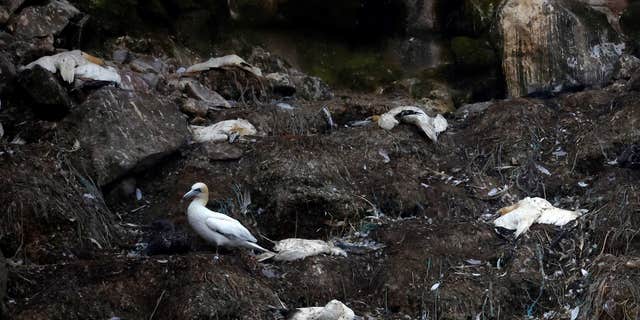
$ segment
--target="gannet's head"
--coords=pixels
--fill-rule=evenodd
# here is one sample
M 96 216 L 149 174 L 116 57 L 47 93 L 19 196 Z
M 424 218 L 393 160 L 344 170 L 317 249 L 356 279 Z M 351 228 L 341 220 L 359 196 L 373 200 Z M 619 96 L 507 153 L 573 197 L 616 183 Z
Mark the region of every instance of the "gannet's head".
M 193 199 L 193 201 L 198 201 L 202 203 L 204 205 L 206 205 L 208 201 L 208 190 L 207 186 L 203 183 L 197 182 L 199 183 L 196 183 L 192 186 L 190 191 L 186 193 L 183 197 L 183 200 L 186 200 Z

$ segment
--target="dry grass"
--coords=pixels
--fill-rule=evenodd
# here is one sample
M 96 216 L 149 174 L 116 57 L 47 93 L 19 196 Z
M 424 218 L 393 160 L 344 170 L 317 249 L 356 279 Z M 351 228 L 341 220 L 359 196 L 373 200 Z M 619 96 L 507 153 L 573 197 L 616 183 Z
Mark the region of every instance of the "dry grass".
M 115 215 L 109 211 L 97 186 L 77 170 L 65 159 L 64 155 L 59 155 L 48 159 L 45 155 L 38 159 L 30 157 L 28 162 L 20 161 L 7 163 L 0 169 L 4 175 L 1 200 L 5 205 L 5 212 L 0 223 L 0 234 L 3 241 L 17 243 L 16 254 L 19 254 L 26 241 L 58 231 L 60 227 L 67 227 L 75 234 L 76 240 L 82 243 L 90 242 L 100 247 L 109 247 L 114 233 Z M 18 156 L 23 158 L 27 152 Z

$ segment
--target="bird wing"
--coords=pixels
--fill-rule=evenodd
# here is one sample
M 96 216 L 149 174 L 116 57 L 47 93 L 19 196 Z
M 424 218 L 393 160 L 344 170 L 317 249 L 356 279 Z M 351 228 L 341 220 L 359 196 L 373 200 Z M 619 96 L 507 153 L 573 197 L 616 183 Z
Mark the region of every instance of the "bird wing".
M 241 240 L 251 242 L 257 242 L 257 239 L 238 221 L 232 218 L 228 217 L 224 217 L 214 216 L 215 217 L 210 217 L 205 220 L 206 226 L 213 231 L 217 232 L 231 239 L 237 240 Z

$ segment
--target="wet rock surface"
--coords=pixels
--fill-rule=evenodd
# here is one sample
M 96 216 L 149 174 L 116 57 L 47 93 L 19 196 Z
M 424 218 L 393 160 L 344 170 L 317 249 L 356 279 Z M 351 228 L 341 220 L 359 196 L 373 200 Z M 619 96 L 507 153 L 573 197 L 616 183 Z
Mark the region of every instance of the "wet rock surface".
M 327 86 L 325 82 L 262 48 L 230 45 L 223 50 L 243 53 L 251 65 L 186 73 L 188 67 L 213 57 L 181 48 L 162 32 L 163 42 L 141 36 L 117 36 L 92 51 L 101 65 L 112 66 L 123 81 L 119 85 L 89 82 L 80 86 L 63 83 L 60 76 L 40 69 L 19 71 L 21 66 L 74 42 L 65 29 L 79 26 L 80 12 L 56 10 L 52 21 L 40 21 L 42 9 L 67 5 L 65 1 L 28 2 L 17 7 L 0 0 L 10 26 L 0 32 L 0 119 L 4 133 L 0 138 L 0 201 L 4 206 L 0 227 L 0 313 L 4 304 L 8 319 L 288 319 L 298 307 L 321 307 L 336 299 L 366 319 L 489 319 L 530 317 L 536 319 L 635 319 L 640 313 L 638 294 L 640 243 L 637 236 L 640 209 L 638 140 L 640 89 L 632 51 L 619 62 L 620 70 L 610 71 L 608 59 L 597 82 L 591 82 L 589 67 L 581 75 L 563 67 L 544 69 L 527 54 L 544 52 L 560 63 L 564 54 L 586 57 L 583 63 L 601 64 L 590 49 L 618 36 L 610 13 L 628 12 L 616 2 L 603 5 L 581 2 L 549 11 L 565 1 L 551 1 L 537 11 L 522 12 L 519 6 L 536 5 L 537 1 L 508 1 L 504 7 L 494 1 L 443 3 L 436 1 L 407 1 L 402 4 L 416 8 L 415 16 L 398 15 L 414 33 L 442 31 L 456 44 L 451 69 L 395 79 L 371 93 Z M 269 250 L 275 241 L 291 238 L 318 239 L 334 243 L 348 255 L 321 255 L 294 261 L 257 261 L 253 253 L 240 249 L 216 248 L 198 237 L 187 221 L 182 196 L 197 181 L 209 185 L 209 208 L 239 220 Z M 517 239 L 494 231 L 495 211 L 527 197 L 544 197 L 554 206 L 583 212 L 580 218 L 562 227 L 535 224 Z M 459 106 L 470 98 L 446 80 L 452 75 L 466 83 L 468 74 L 489 71 L 494 63 L 503 63 L 509 91 L 523 87 L 536 89 L 510 92 L 513 97 Z M 419 107 L 430 116 L 443 112 L 449 127 L 433 143 L 418 127 L 402 122 L 389 131 L 379 128 L 376 118 L 402 105 Z M 261 25 L 283 9 L 290 19 L 302 19 L 304 5 L 287 1 L 261 3 L 232 1 L 229 8 L 239 15 L 230 19 L 242 25 Z M 239 127 L 228 128 L 224 141 L 197 143 L 190 125 L 205 126 L 242 118 L 256 129 L 245 135 Z M 353 30 L 354 17 L 375 8 L 348 1 L 332 9 L 314 1 L 310 6 L 339 11 L 338 30 Z M 134 9 L 164 21 L 174 13 L 202 12 L 204 4 L 159 2 L 153 10 Z M 506 19 L 517 24 L 504 37 L 505 60 L 492 56 L 495 22 Z M 587 88 L 554 92 L 554 86 L 569 81 L 569 75 Z M 552 33 L 524 33 L 520 18 L 531 19 L 533 29 L 551 27 Z M 566 47 L 584 32 L 592 33 L 598 41 Z M 524 73 L 512 78 L 512 66 L 527 68 Z M 304 25 L 325 25 L 331 15 Z M 585 15 L 597 19 L 595 26 L 582 20 Z M 459 24 L 446 23 L 456 17 L 465 17 Z M 219 103 L 218 92 L 233 109 Z M 17 27 L 28 16 L 31 26 Z M 207 16 L 231 12 L 210 10 Z M 46 34 L 40 26 L 54 23 Z

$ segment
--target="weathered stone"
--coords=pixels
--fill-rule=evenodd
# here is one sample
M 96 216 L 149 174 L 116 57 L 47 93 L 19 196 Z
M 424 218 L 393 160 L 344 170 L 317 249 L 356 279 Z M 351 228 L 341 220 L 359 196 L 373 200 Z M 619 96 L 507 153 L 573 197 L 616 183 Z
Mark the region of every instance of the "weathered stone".
M 143 57 L 141 58 L 137 58 L 133 60 L 130 64 L 132 70 L 142 73 L 153 72 L 158 74 L 162 73 L 165 67 L 163 62 L 159 59 L 150 57 Z
M 295 86 L 292 82 L 288 74 L 284 73 L 270 73 L 265 76 L 269 83 L 274 93 L 284 96 L 291 96 L 295 94 L 296 90 Z
M 503 36 L 503 68 L 508 90 L 509 96 L 522 96 L 534 93 L 558 91 L 573 87 L 605 85 L 614 76 L 624 45 L 617 33 L 608 22 L 606 16 L 592 9 L 586 4 L 561 0 L 509 0 L 500 13 L 500 24 Z
M 151 88 L 150 87 L 145 79 L 138 73 L 128 70 L 119 70 L 122 79 L 121 88 L 131 91 L 144 92 L 149 92 Z
M 632 55 L 624 54 L 620 60 L 620 68 L 618 73 L 616 77 L 618 79 L 627 79 L 631 78 L 634 74 L 640 73 L 640 59 Z
M 56 75 L 37 65 L 30 69 L 26 69 L 19 74 L 18 81 L 23 90 L 27 92 L 33 101 L 36 103 L 37 111 L 41 112 L 44 117 L 58 117 L 67 113 L 72 104 L 71 100 L 65 88 L 58 79 Z
M 185 121 L 174 105 L 165 102 L 153 96 L 140 93 L 134 93 L 111 88 L 103 88 L 91 94 L 72 114 L 70 118 L 70 123 L 77 123 L 76 133 L 86 157 L 84 160 L 93 171 L 96 181 L 100 186 L 112 182 L 133 169 L 144 169 L 152 165 L 165 156 L 174 152 L 185 143 L 190 135 Z
M 186 92 L 192 97 L 201 101 L 205 102 L 209 107 L 214 108 L 231 108 L 232 106 L 221 95 L 216 92 L 205 87 L 196 81 L 190 80 L 186 80 L 185 87 Z
M 181 106 L 180 110 L 184 113 L 192 116 L 205 118 L 209 109 L 208 105 L 202 101 L 190 98 L 187 98 Z
M 11 61 L 9 55 L 4 52 L 0 52 L 0 95 L 6 86 L 11 82 L 12 82 L 16 75 L 16 71 L 15 67 Z
M 25 0 L 0 0 L 0 25 L 6 24 L 11 16 L 15 11 L 15 10 L 19 8 Z
M 115 50 L 112 54 L 112 60 L 117 63 L 122 64 L 128 62 L 128 61 L 131 57 L 129 50 L 125 49 L 117 49 L 119 50 Z
M 45 37 L 49 35 L 58 35 L 64 29 L 65 29 L 71 20 L 81 14 L 79 10 L 65 0 L 54 0 L 43 6 L 38 6 L 28 7 L 21 11 L 19 15 L 12 19 L 10 27 L 15 34 L 27 39 Z
M 35 38 L 27 40 L 23 40 L 4 32 L 0 31 L 0 48 L 3 48 L 7 52 L 12 53 L 14 62 L 17 64 L 25 64 L 43 56 L 50 54 L 54 51 L 54 39 L 53 35 L 41 38 Z
M 142 79 L 146 82 L 151 89 L 156 89 L 160 80 L 160 76 L 159 75 L 155 73 L 150 72 L 142 75 Z
M 314 100 L 330 99 L 333 95 L 329 87 L 323 80 L 318 77 L 310 76 L 303 73 L 295 69 L 290 69 L 289 74 L 291 80 L 295 86 L 297 95 L 305 99 Z
M 223 143 L 207 142 L 202 144 L 202 149 L 203 147 L 205 155 L 211 160 L 236 160 L 242 157 L 243 153 L 242 149 L 227 143 Z

